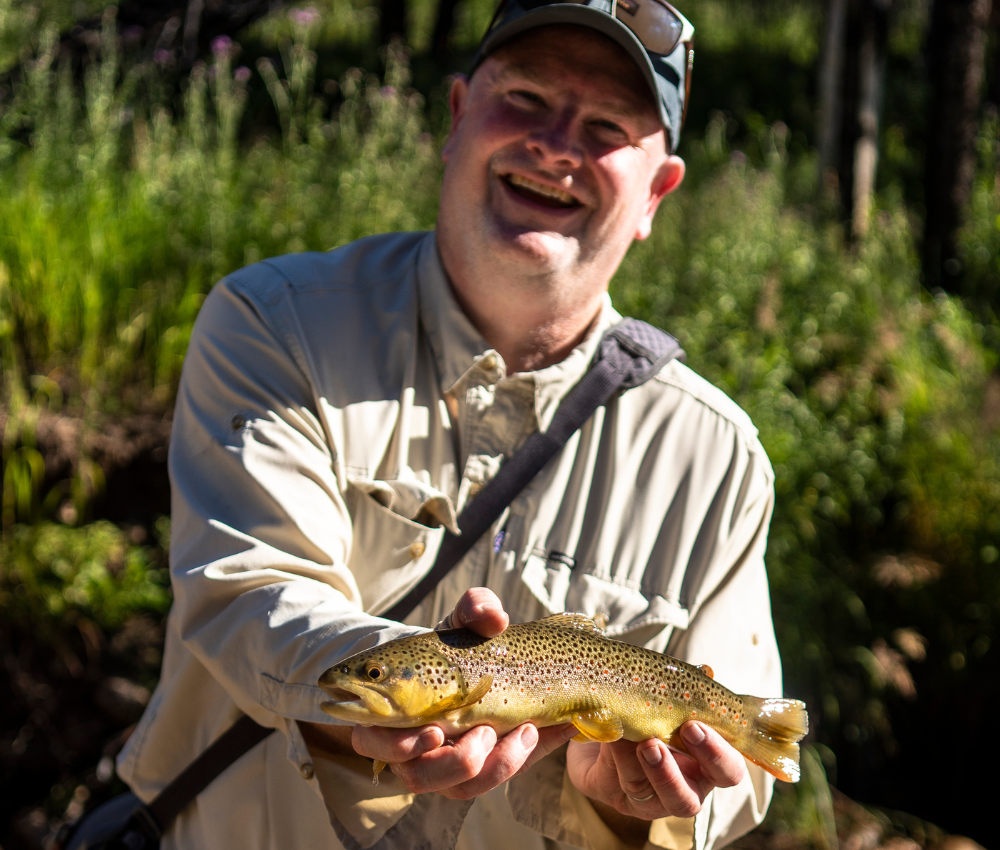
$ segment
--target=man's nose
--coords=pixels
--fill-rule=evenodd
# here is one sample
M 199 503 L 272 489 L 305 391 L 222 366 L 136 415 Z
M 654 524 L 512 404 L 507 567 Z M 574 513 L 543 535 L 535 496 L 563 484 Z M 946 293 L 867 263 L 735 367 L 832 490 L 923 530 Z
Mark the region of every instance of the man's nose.
M 545 164 L 572 167 L 579 166 L 582 160 L 582 149 L 580 144 L 578 124 L 574 110 L 567 110 L 550 116 L 548 121 L 530 134 L 527 147 Z

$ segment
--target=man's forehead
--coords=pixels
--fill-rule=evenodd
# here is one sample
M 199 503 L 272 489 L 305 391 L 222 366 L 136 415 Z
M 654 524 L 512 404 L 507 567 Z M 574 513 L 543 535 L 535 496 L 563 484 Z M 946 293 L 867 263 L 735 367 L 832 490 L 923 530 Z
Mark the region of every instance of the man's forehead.
M 514 37 L 490 55 L 495 80 L 501 83 L 512 78 L 524 79 L 540 85 L 550 85 L 574 78 L 592 83 L 588 88 L 592 96 L 597 93 L 606 106 L 627 115 L 657 114 L 654 102 L 643 75 L 628 54 L 613 40 L 590 28 L 575 25 L 561 24 L 536 28 Z

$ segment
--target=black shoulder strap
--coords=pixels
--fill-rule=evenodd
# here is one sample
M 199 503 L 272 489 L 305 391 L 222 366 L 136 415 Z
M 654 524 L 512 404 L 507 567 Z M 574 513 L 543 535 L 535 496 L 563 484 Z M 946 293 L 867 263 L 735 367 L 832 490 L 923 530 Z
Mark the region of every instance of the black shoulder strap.
M 130 823 L 157 842 L 179 813 L 220 774 L 240 757 L 275 730 L 261 725 L 248 716 L 243 715 L 204 751 L 149 804 L 140 804 L 132 814 Z
M 466 507 L 456 520 L 462 534 L 457 536 L 446 532 L 434 566 L 403 598 L 380 616 L 401 622 L 461 559 L 500 516 L 504 510 L 579 428 L 616 392 L 640 385 L 657 373 L 670 360 L 683 357 L 683 350 L 671 335 L 639 320 L 626 319 L 605 334 L 600 343 L 595 363 L 560 405 L 548 429 L 533 433 L 512 457 L 502 464 L 497 474 Z
M 683 351 L 672 336 L 638 320 L 626 319 L 603 336 L 594 365 L 560 405 L 548 430 L 531 435 L 525 443 L 500 469 L 496 476 L 465 509 L 458 518 L 460 537 L 447 532 L 433 568 L 405 597 L 382 616 L 396 620 L 404 619 L 467 552 L 513 500 L 590 416 L 617 391 L 637 386 L 652 377 L 670 360 L 683 357 Z M 149 804 L 140 804 L 130 817 L 130 825 L 157 841 L 180 812 L 210 783 L 241 756 L 274 731 L 244 715 L 217 739 Z

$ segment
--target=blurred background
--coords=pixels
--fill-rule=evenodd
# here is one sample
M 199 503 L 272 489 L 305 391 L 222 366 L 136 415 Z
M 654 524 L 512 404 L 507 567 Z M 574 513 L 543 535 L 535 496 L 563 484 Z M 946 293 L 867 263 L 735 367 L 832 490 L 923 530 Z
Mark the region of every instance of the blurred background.
M 1000 0 L 856 0 L 686 0 L 680 5 L 697 27 L 692 99 L 681 149 L 689 167 L 687 182 L 661 208 L 652 239 L 633 247 L 611 289 L 618 310 L 649 320 L 679 337 L 693 366 L 749 410 L 775 467 L 778 499 L 767 556 L 787 693 L 808 701 L 812 720 L 799 786 L 782 786 L 764 828 L 741 842 L 744 848 L 964 847 L 949 832 L 993 842 L 992 760 L 998 758 L 1000 575 L 1000 186 L 996 180 L 1000 146 Z M 136 0 L 113 7 L 100 0 L 0 0 L 0 783 L 0 847 L 38 849 L 51 829 L 121 789 L 112 761 L 156 683 L 170 594 L 166 568 L 170 516 L 166 453 L 175 390 L 193 320 L 212 283 L 235 268 L 283 252 L 328 249 L 370 233 L 434 226 L 449 73 L 463 70 L 494 9 L 492 0 L 318 0 L 306 8 L 265 0 Z

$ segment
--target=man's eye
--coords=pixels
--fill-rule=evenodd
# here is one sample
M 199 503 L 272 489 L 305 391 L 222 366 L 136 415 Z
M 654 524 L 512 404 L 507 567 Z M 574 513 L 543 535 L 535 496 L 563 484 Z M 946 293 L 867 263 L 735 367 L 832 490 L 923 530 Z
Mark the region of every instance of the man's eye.
M 524 90 L 515 90 L 510 93 L 511 98 L 519 102 L 532 105 L 544 105 L 544 101 L 540 96 L 533 92 Z
M 626 131 L 620 125 L 608 120 L 601 120 L 594 122 L 596 126 L 605 131 L 622 135 L 626 135 Z

